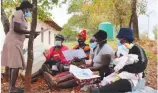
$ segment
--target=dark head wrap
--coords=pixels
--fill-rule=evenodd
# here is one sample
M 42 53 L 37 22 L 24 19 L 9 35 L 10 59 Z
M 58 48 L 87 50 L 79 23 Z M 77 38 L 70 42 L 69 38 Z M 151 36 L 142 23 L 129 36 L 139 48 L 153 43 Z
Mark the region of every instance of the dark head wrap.
M 19 7 L 16 7 L 16 10 L 24 9 L 28 8 L 32 8 L 33 6 L 30 2 L 26 0 L 27 1 L 22 1 Z

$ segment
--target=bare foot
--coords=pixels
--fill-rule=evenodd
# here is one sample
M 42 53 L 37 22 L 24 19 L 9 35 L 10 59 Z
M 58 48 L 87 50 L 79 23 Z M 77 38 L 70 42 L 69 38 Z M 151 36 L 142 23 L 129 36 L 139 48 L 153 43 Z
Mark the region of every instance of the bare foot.
M 51 90 L 56 87 L 57 83 L 56 82 L 53 78 L 53 76 L 46 72 L 44 72 L 44 79 L 49 87 L 50 87 Z

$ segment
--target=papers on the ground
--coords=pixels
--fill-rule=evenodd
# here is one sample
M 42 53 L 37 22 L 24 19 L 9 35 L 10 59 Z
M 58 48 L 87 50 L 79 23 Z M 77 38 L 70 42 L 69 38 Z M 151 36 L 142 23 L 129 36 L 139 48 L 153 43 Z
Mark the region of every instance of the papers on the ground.
M 84 69 L 78 68 L 78 67 L 74 65 L 70 65 L 69 73 L 70 72 L 71 73 L 77 78 L 81 80 L 85 79 L 89 79 L 101 77 L 98 75 L 93 75 L 93 72 L 89 69 Z
M 67 61 L 68 60 L 74 60 L 72 59 L 76 57 L 80 59 L 82 58 L 85 58 L 86 56 L 85 51 L 84 53 L 83 49 L 78 49 L 76 50 L 69 50 L 63 51 L 63 54 Z
M 57 65 L 52 65 L 52 70 L 57 71 L 59 71 L 57 67 Z

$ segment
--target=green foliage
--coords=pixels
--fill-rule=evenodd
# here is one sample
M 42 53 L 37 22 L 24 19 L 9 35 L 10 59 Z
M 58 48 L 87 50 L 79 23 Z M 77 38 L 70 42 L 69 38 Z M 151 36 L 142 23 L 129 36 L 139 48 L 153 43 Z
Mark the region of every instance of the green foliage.
M 145 14 L 147 9 L 147 0 L 138 0 L 137 6 L 137 10 L 138 14 Z
M 131 13 L 131 0 L 71 0 L 68 10 L 68 13 L 73 13 L 74 15 L 69 19 L 68 24 L 74 28 L 74 27 L 82 29 L 86 29 L 90 32 L 87 33 L 91 34 L 95 33 L 98 29 L 98 27 L 99 23 L 103 22 L 108 21 L 114 24 L 114 26 L 118 28 L 119 27 L 128 27 L 129 21 L 130 21 Z M 146 0 L 137 0 L 139 1 L 137 7 L 138 5 L 138 10 L 139 14 L 144 14 L 146 10 L 146 4 L 147 4 Z
M 75 41 L 76 40 L 77 32 L 78 31 L 72 30 L 71 26 L 70 26 L 67 24 L 63 26 L 63 30 L 61 32 L 62 35 L 64 35 L 66 41 Z
M 91 34 L 97 31 L 99 23 L 106 21 L 109 21 L 116 25 L 124 24 L 128 24 L 130 17 L 131 13 L 130 8 L 130 2 L 127 0 L 87 0 L 72 0 L 72 2 L 70 4 L 68 11 L 70 13 L 74 13 L 74 17 L 73 15 L 68 22 L 68 24 L 73 24 L 71 26 L 83 29 L 88 29 L 88 31 L 92 31 L 89 33 Z
M 59 4 L 60 5 L 64 3 L 66 3 L 67 0 L 62 0 L 61 4 L 59 1 L 60 0 L 38 0 L 38 19 L 45 20 L 47 20 L 53 15 L 49 12 L 48 11 L 53 9 L 54 6 Z M 23 0 L 3 0 L 3 6 L 6 12 L 8 17 L 10 17 L 15 10 L 15 8 L 19 6 L 21 1 Z M 30 2 L 32 1 L 30 0 L 29 0 Z
M 154 26 L 153 33 L 155 37 L 156 40 L 158 36 L 158 24 Z

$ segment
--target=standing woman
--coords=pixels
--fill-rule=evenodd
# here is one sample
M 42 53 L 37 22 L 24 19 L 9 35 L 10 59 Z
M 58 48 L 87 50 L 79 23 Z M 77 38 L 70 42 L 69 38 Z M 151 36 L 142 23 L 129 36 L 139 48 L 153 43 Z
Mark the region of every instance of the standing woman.
M 19 69 L 24 69 L 25 67 L 23 55 L 22 48 L 23 50 L 23 43 L 26 37 L 28 37 L 30 33 L 31 32 L 27 30 L 27 22 L 26 17 L 31 17 L 31 15 L 30 11 L 33 6 L 29 1 L 23 1 L 20 6 L 21 7 L 17 7 L 15 12 L 12 16 L 10 27 L 10 29 L 7 35 L 6 36 L 5 41 L 3 46 L 1 64 L 2 66 L 9 67 L 9 85 L 10 85 L 9 89 L 9 93 L 14 93 L 18 92 L 19 89 L 15 87 L 15 85 L 18 75 Z M 36 31 L 36 35 L 35 38 L 38 34 Z

